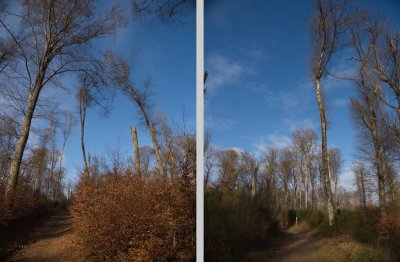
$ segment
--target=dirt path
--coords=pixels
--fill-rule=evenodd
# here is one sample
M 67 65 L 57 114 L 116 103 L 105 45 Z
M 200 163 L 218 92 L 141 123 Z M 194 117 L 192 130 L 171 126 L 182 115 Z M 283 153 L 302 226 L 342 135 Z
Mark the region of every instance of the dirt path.
M 57 211 L 44 225 L 36 229 L 30 237 L 29 235 L 30 241 L 18 251 L 13 254 L 7 261 L 80 261 L 84 261 L 85 255 L 81 247 L 79 238 L 73 233 L 72 219 L 69 213 L 65 211 Z
M 352 240 L 349 236 L 331 237 L 324 236 L 314 231 L 300 231 L 294 227 L 283 231 L 281 236 L 277 240 L 273 247 L 269 250 L 252 251 L 248 256 L 248 261 L 275 261 L 298 262 L 327 261 L 325 262 L 336 261 L 356 261 L 359 253 L 372 248 L 370 247 Z

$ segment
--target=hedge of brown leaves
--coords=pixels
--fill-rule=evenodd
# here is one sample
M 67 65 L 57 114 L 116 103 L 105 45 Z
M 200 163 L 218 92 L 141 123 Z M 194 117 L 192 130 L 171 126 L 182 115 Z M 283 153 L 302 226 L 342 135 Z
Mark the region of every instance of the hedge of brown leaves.
M 383 218 L 381 218 L 378 224 L 378 230 L 386 235 L 387 241 L 393 249 L 394 250 L 396 251 L 398 256 L 400 257 L 400 208 L 395 206 L 393 206 L 387 210 L 387 215 Z
M 158 179 L 140 180 L 128 172 L 124 175 L 107 174 L 97 178 L 83 176 L 77 190 L 76 198 L 72 210 L 74 219 L 80 234 L 95 258 L 106 261 L 145 261 L 192 260 L 195 255 L 195 193 L 194 176 L 182 175 L 173 183 Z
M 7 204 L 5 198 L 5 185 L 0 185 L 0 224 L 5 224 L 12 220 L 16 220 L 33 214 L 45 208 L 46 206 L 46 199 L 42 196 L 35 194 L 31 186 L 28 178 L 22 176 L 19 178 L 19 182 L 12 196 L 12 202 Z

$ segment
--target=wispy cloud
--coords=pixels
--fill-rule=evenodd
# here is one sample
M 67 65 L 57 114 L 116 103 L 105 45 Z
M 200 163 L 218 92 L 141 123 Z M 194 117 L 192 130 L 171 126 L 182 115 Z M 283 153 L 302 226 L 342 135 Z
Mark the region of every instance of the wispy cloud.
M 350 170 L 346 170 L 340 174 L 339 177 L 339 184 L 345 188 L 347 190 L 351 191 L 355 190 L 354 179 L 354 173 Z
M 266 152 L 267 148 L 270 147 L 279 148 L 277 149 L 288 147 L 292 142 L 291 138 L 289 136 L 280 134 L 272 133 L 265 136 L 259 137 L 255 143 L 253 143 L 253 147 L 255 148 L 254 152 L 258 157 L 262 155 Z
M 269 106 L 278 107 L 285 110 L 294 110 L 294 109 L 298 110 L 304 107 L 309 106 L 310 101 L 314 98 L 313 93 L 312 85 L 308 82 L 302 83 L 296 88 L 292 88 L 291 90 L 276 90 L 278 89 L 272 90 L 270 89 L 265 91 L 265 100 Z
M 301 119 L 293 118 L 285 118 L 284 120 L 283 118 L 283 123 L 287 126 L 289 131 L 292 132 L 298 130 L 310 128 L 315 130 L 317 128 L 317 124 L 310 118 Z
M 336 107 L 344 107 L 348 105 L 349 105 L 349 100 L 350 102 L 349 98 L 339 98 L 333 101 L 333 105 Z
M 210 89 L 214 89 L 230 84 L 237 82 L 243 74 L 244 74 L 245 70 L 243 66 L 237 62 L 229 59 L 221 55 L 217 54 L 212 54 L 207 57 L 205 62 L 208 73 L 207 86 Z
M 205 118 L 205 127 L 211 129 L 213 129 L 219 131 L 224 131 L 228 130 L 233 127 L 235 123 L 232 119 L 226 118 L 220 118 L 214 117 L 210 115 L 207 115 Z

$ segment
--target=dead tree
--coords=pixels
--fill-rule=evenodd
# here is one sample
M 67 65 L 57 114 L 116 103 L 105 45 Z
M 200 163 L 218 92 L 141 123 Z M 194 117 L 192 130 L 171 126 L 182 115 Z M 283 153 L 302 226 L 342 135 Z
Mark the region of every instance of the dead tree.
M 135 169 L 136 174 L 141 180 L 141 168 L 140 159 L 139 148 L 138 143 L 137 130 L 135 127 L 131 127 L 131 132 L 134 148 Z

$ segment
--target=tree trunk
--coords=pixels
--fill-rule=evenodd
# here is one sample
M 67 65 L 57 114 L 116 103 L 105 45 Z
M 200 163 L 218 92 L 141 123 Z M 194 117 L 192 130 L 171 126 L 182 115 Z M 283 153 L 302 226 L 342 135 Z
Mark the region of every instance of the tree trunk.
M 318 77 L 316 80 L 316 92 L 319 110 L 321 125 L 321 137 L 322 143 L 321 147 L 322 153 L 322 171 L 325 182 L 326 192 L 326 202 L 328 211 L 329 223 L 331 227 L 334 223 L 334 213 L 332 196 L 330 179 L 330 175 L 328 157 L 327 141 L 326 128 L 327 127 L 325 111 L 324 103 L 322 99 L 320 85 L 320 80 Z
M 134 149 L 135 166 L 135 170 L 136 174 L 139 178 L 140 179 L 142 179 L 141 174 L 140 156 L 139 152 L 138 139 L 137 134 L 137 130 L 135 127 L 131 127 L 131 132 L 133 141 Z
M 361 182 L 362 196 L 363 206 L 365 210 L 367 206 L 366 197 L 365 186 L 364 175 L 361 170 L 360 176 Z
M 285 208 L 287 212 L 289 208 L 289 193 L 288 184 L 286 181 L 284 186 L 285 188 Z
M 256 192 L 256 184 L 257 172 L 257 168 L 255 168 L 252 173 L 251 180 L 251 198 L 254 199 Z
M 156 132 L 154 126 L 154 125 L 149 123 L 149 125 L 148 127 L 150 131 L 151 136 L 156 159 L 158 168 L 159 169 L 160 175 L 162 178 L 166 178 L 163 167 L 159 150 L 159 146 L 156 137 Z
M 308 173 L 306 173 L 305 176 L 305 209 L 308 209 Z
M 32 120 L 35 108 L 42 88 L 46 70 L 49 61 L 47 59 L 43 59 L 43 61 L 37 74 L 34 87 L 29 97 L 28 106 L 25 116 L 24 121 L 21 127 L 20 134 L 18 138 L 16 146 L 14 155 L 11 162 L 7 184 L 5 193 L 5 197 L 7 205 L 12 203 L 13 199 L 12 194 L 15 190 L 17 185 L 22 160 L 24 152 L 29 136 L 31 125 Z
M 80 119 L 81 127 L 80 131 L 81 135 L 80 138 L 81 142 L 81 146 L 82 154 L 84 162 L 84 170 L 85 174 L 89 175 L 89 166 L 87 161 L 85 148 L 84 139 L 85 125 L 86 111 L 87 107 L 85 103 L 85 101 L 81 100 L 79 101 L 80 105 Z

